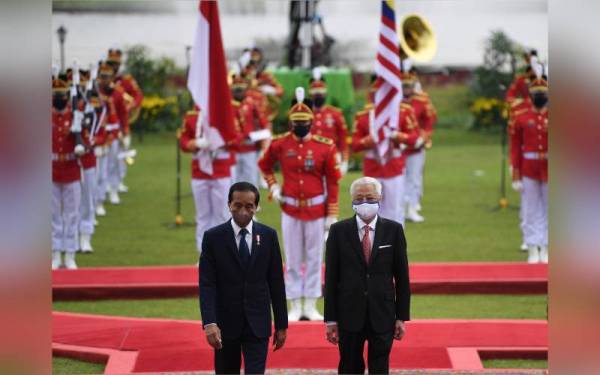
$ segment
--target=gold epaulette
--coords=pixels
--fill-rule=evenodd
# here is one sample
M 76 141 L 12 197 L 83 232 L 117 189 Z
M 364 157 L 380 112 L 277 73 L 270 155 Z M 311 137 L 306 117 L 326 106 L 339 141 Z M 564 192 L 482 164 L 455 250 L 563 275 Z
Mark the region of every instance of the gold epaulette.
M 364 109 L 361 110 L 356 113 L 356 115 L 361 115 L 367 113 L 374 108 L 374 105 L 370 103 L 365 105 Z
M 430 97 L 427 94 L 423 93 L 415 93 L 413 97 L 418 100 L 426 102 L 428 102 L 430 101 Z
M 410 104 L 402 102 L 400 105 L 401 108 L 408 109 L 412 109 L 412 106 Z
M 199 112 L 196 110 L 188 110 L 186 113 L 186 115 L 197 115 Z
M 241 104 L 242 103 L 234 99 L 232 99 L 232 102 L 231 102 L 233 106 L 239 107 Z
M 510 105 L 512 109 L 513 108 L 524 103 L 524 99 L 520 98 L 516 98 L 512 100 Z
M 329 138 L 324 137 L 319 135 L 313 135 L 313 139 L 318 142 L 323 143 L 329 145 L 333 145 L 334 141 Z
M 528 108 L 523 108 L 518 110 L 517 110 L 511 114 L 511 117 L 518 116 L 523 114 L 527 112 L 528 112 Z
M 280 134 L 276 134 L 272 136 L 272 140 L 275 140 L 280 139 L 290 134 L 290 131 L 288 131 Z

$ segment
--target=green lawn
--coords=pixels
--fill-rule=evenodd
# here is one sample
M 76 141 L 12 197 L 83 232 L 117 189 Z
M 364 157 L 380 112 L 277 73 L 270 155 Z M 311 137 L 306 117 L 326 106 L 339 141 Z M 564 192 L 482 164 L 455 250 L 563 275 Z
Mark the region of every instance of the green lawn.
M 52 357 L 52 373 L 56 375 L 71 374 L 103 374 L 105 365 L 96 363 L 86 362 L 68 358 L 56 357 Z
M 482 361 L 485 368 L 492 368 L 513 369 L 517 368 L 524 369 L 548 369 L 548 360 L 515 359 L 488 359 Z
M 516 296 L 504 295 L 413 295 L 411 306 L 411 315 L 413 319 L 446 319 L 451 318 L 466 319 L 546 319 L 547 298 L 543 295 L 520 295 Z M 52 310 L 106 315 L 195 320 L 200 320 L 198 300 L 194 298 L 178 298 L 176 299 L 121 300 L 79 301 L 72 301 L 54 302 Z M 318 304 L 319 310 L 323 313 L 323 301 L 321 298 Z

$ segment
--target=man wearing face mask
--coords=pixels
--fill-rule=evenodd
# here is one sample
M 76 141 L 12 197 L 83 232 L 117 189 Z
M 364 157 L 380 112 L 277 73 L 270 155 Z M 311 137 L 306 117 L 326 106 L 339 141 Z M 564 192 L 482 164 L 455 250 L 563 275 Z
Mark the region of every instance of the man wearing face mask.
M 394 339 L 401 340 L 405 333 L 405 321 L 410 320 L 410 296 L 409 273 L 405 238 L 402 225 L 395 221 L 386 219 L 378 215 L 382 194 L 382 185 L 377 179 L 370 177 L 362 177 L 352 183 L 350 189 L 355 216 L 331 225 L 326 247 L 325 298 L 325 321 L 327 329 L 326 337 L 329 342 L 338 346 L 340 355 L 338 373 L 343 374 L 364 374 L 365 364 L 363 359 L 364 343 L 368 341 L 368 374 L 389 374 L 389 357 Z
M 422 92 L 420 93 L 416 92 L 415 86 L 418 81 L 416 73 L 412 72 L 402 72 L 401 75 L 403 94 L 406 103 L 410 104 L 414 111 L 417 122 L 419 135 L 424 141 L 417 147 L 408 147 L 403 150 L 406 160 L 406 184 L 405 189 L 406 219 L 416 223 L 424 221 L 424 217 L 419 214 L 421 198 L 423 194 L 423 174 L 425 162 L 425 150 L 431 143 L 433 128 L 437 118 L 436 112 L 428 95 Z
M 338 212 L 339 166 L 336 160 L 336 148 L 330 139 L 310 134 L 313 117 L 311 107 L 304 102 L 304 88 L 296 88 L 296 102 L 289 111 L 291 131 L 274 139 L 259 162 L 259 166 L 269 186 L 272 198 L 279 202 L 282 208 L 282 227 L 284 247 L 286 258 L 286 294 L 291 303 L 288 320 L 296 321 L 303 317 L 313 320 L 323 320 L 322 315 L 316 310 L 316 302 L 322 293 L 322 260 L 324 233 L 336 219 Z M 283 188 L 277 183 L 274 168 L 278 161 L 283 175 Z
M 196 213 L 196 241 L 198 253 L 202 251 L 201 245 L 205 231 L 227 220 L 228 212 L 225 192 L 231 183 L 231 168 L 234 157 L 232 150 L 238 147 L 238 139 L 226 142 L 225 145 L 214 151 L 212 162 L 212 175 L 201 170 L 199 158 L 196 154 L 200 151 L 210 149 L 210 142 L 207 137 L 200 135 L 198 119 L 201 115 L 201 110 L 196 105 L 193 110 L 188 111 L 184 116 L 179 141 L 181 151 L 194 154 L 191 161 L 191 171 L 192 179 L 191 184 Z
M 118 157 L 120 149 L 119 141 L 122 139 L 129 136 L 129 125 L 127 104 L 125 98 L 125 92 L 121 86 L 114 83 L 114 71 L 112 67 L 106 63 L 102 63 L 99 67 L 98 74 L 98 88 L 103 101 L 107 103 L 107 123 L 105 129 L 107 133 L 107 137 L 106 146 L 107 150 L 106 159 L 106 183 L 102 185 L 101 189 L 107 191 L 109 195 L 109 202 L 116 205 L 120 203 L 120 198 L 118 192 L 119 185 L 121 184 L 121 172 L 120 161 Z M 104 197 L 100 197 L 101 205 L 104 200 Z
M 228 206 L 232 219 L 206 231 L 203 238 L 199 272 L 200 307 L 207 341 L 215 349 L 214 366 L 216 374 L 240 373 L 242 353 L 244 360 L 244 373 L 249 374 L 264 374 L 269 341 L 271 333 L 271 306 L 274 320 L 273 351 L 279 350 L 284 346 L 288 324 L 285 288 L 281 255 L 276 230 L 252 220 L 258 206 L 260 198 L 258 188 L 247 182 L 238 182 L 229 187 Z
M 373 104 L 377 81 L 376 79 L 369 92 L 369 101 L 364 110 L 355 114 L 355 124 L 352 139 L 352 149 L 356 152 L 365 152 L 363 164 L 363 175 L 377 178 L 383 187 L 383 196 L 381 204 L 381 216 L 404 224 L 404 182 L 405 156 L 401 151 L 407 147 L 419 148 L 425 140 L 420 136 L 418 124 L 412 107 L 408 103 L 402 102 L 400 106 L 399 126 L 387 135 L 391 143 L 390 151 L 385 160 L 380 160 L 378 153 L 377 146 L 371 134 L 371 125 L 374 121 L 374 108 Z
M 257 164 L 259 152 L 261 148 L 261 144 L 270 138 L 270 126 L 266 117 L 261 115 L 258 106 L 253 98 L 245 94 L 248 87 L 247 80 L 237 75 L 232 78 L 231 86 L 233 101 L 234 116 L 237 120 L 240 143 L 239 147 L 236 153 L 236 162 L 235 169 L 232 174 L 236 182 L 246 181 L 258 186 L 259 173 Z
M 120 71 L 122 60 L 122 51 L 117 48 L 112 48 L 108 50 L 106 62 L 114 69 L 114 84 L 122 88 L 127 105 L 128 117 L 131 121 L 135 121 L 139 115 L 139 113 L 143 99 L 143 93 L 134 77 L 130 74 L 124 74 Z M 119 159 L 119 171 L 120 181 L 117 192 L 124 193 L 128 192 L 128 187 L 123 183 L 127 170 L 127 164 L 124 159 Z M 131 135 L 123 133 L 121 136 L 120 151 L 126 151 L 131 146 Z
M 329 104 L 325 104 L 327 93 L 327 85 L 321 78 L 321 74 L 319 69 L 314 69 L 314 80 L 310 83 L 309 92 L 313 104 L 312 108 L 314 116 L 314 123 L 311 130 L 313 134 L 319 135 L 332 140 L 336 146 L 338 151 L 338 159 L 340 162 L 340 168 L 342 175 L 347 174 L 349 153 L 346 139 L 348 131 L 345 119 L 341 110 Z
M 548 263 L 548 215 L 547 202 L 548 160 L 548 85 L 546 79 L 539 72 L 539 77 L 530 83 L 529 90 L 531 100 L 530 104 L 512 113 L 508 129 L 511 142 L 511 156 L 513 188 L 521 193 L 522 219 L 522 226 L 524 241 L 527 246 L 528 256 L 528 263 Z
M 64 252 L 64 266 L 68 269 L 77 269 L 75 258 L 76 252 L 79 248 L 78 237 L 79 214 L 81 195 L 80 179 L 81 174 L 78 162 L 78 156 L 75 152 L 76 141 L 74 135 L 71 131 L 72 119 L 72 110 L 69 104 L 69 90 L 67 84 L 63 78 L 54 77 L 52 81 L 52 210 L 52 269 L 56 270 L 63 265 L 62 255 Z

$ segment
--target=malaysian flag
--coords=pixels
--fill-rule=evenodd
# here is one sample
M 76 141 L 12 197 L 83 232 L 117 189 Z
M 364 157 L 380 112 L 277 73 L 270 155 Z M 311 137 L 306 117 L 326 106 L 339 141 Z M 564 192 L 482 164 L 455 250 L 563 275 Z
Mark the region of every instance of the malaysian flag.
M 394 0 L 381 1 L 381 21 L 375 71 L 378 78 L 375 96 L 375 106 L 373 119 L 370 123 L 370 132 L 376 144 L 380 161 L 385 162 L 387 152 L 391 147 L 391 143 L 387 136 L 392 130 L 398 130 L 400 110 L 400 106 L 402 99 L 402 86 L 400 76 L 400 61 L 395 19 Z

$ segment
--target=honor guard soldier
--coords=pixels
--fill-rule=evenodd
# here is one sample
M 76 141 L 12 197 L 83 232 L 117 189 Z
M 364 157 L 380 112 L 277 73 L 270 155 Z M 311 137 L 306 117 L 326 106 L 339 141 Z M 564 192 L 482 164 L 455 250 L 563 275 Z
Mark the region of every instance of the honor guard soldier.
M 525 99 L 529 98 L 529 86 L 530 82 L 536 79 L 535 75 L 532 68 L 532 64 L 537 64 L 537 50 L 531 50 L 531 52 L 524 54 L 524 57 L 526 64 L 525 72 L 521 74 L 516 74 L 505 95 L 505 100 L 509 105 L 512 104 L 515 99 Z
M 342 111 L 338 108 L 328 104 L 325 104 L 327 96 L 327 85 L 321 78 L 321 70 L 316 67 L 313 71 L 313 79 L 310 84 L 309 91 L 313 105 L 314 123 L 311 131 L 313 134 L 322 136 L 331 139 L 337 147 L 338 153 L 338 159 L 340 162 L 340 168 L 342 175 L 347 174 L 349 154 L 347 141 L 348 129 Z
M 419 147 L 423 144 L 423 140 L 420 136 L 417 122 L 412 106 L 404 101 L 400 105 L 400 114 L 398 130 L 393 131 L 386 136 L 391 140 L 391 146 L 384 160 L 380 160 L 376 144 L 371 134 L 371 127 L 375 120 L 373 103 L 377 80 L 369 92 L 369 100 L 364 110 L 355 114 L 355 122 L 352 140 L 352 149 L 355 153 L 364 151 L 363 170 L 363 175 L 376 178 L 382 185 L 382 196 L 380 212 L 381 216 L 404 224 L 404 197 L 405 182 L 404 178 L 405 158 L 401 149 L 408 147 Z
M 115 48 L 109 49 L 106 63 L 112 67 L 115 73 L 114 81 L 115 85 L 119 86 L 123 89 L 126 102 L 129 119 L 129 123 L 133 123 L 138 117 L 143 99 L 143 93 L 134 77 L 130 74 L 121 74 L 120 69 L 122 62 L 122 50 Z M 118 187 L 118 192 L 124 193 L 128 191 L 127 187 L 123 182 L 126 175 L 127 165 L 124 158 L 119 158 L 119 172 L 121 180 Z M 121 139 L 120 148 L 120 152 L 127 151 L 131 144 L 131 138 L 129 134 L 124 134 Z
M 107 123 L 105 129 L 107 133 L 106 147 L 107 151 L 106 160 L 106 181 L 102 181 L 100 187 L 104 192 L 108 191 L 110 204 L 120 204 L 120 198 L 118 192 L 119 185 L 121 184 L 121 170 L 119 156 L 120 151 L 122 147 L 119 142 L 126 142 L 129 137 L 129 124 L 127 104 L 125 97 L 125 92 L 121 86 L 114 83 L 114 69 L 106 63 L 102 63 L 99 67 L 98 76 L 98 82 L 99 92 L 108 109 Z M 105 197 L 101 197 L 102 203 Z
M 296 102 L 288 113 L 291 131 L 273 139 L 259 162 L 259 166 L 269 186 L 271 198 L 279 202 L 282 208 L 282 231 L 286 260 L 285 265 L 286 269 L 285 280 L 287 298 L 292 301 L 288 319 L 294 322 L 304 317 L 310 320 L 323 320 L 322 315 L 316 310 L 316 301 L 322 294 L 322 262 L 325 231 L 337 220 L 340 171 L 336 158 L 336 147 L 330 139 L 311 134 L 311 126 L 314 118 L 310 105 L 304 102 L 304 88 L 296 88 Z M 279 162 L 283 179 L 282 187 L 277 183 L 274 167 Z
M 63 265 L 62 255 L 64 252 L 64 264 L 67 269 L 78 269 L 74 258 L 79 247 L 78 236 L 79 215 L 81 192 L 80 180 L 81 176 L 77 157 L 84 151 L 78 149 L 76 154 L 76 141 L 74 133 L 72 132 L 73 112 L 69 101 L 70 97 L 66 77 L 59 78 L 55 73 L 52 83 L 52 210 L 52 269 L 56 270 Z
M 528 252 L 528 263 L 548 263 L 548 188 L 547 184 L 548 178 L 548 86 L 546 78 L 541 75 L 542 66 L 532 66 L 538 78 L 530 82 L 529 89 L 531 101 L 512 114 L 509 125 L 509 130 L 511 146 L 511 156 L 513 188 L 521 192 L 522 220 L 522 228 L 524 239 Z
M 413 72 L 406 73 L 402 72 L 401 77 L 403 90 L 404 102 L 410 104 L 414 111 L 418 126 L 419 135 L 423 141 L 418 147 L 406 147 L 403 152 L 406 158 L 406 169 L 405 173 L 406 177 L 405 185 L 406 219 L 413 222 L 421 222 L 425 219 L 418 213 L 421 209 L 421 198 L 423 194 L 423 173 L 424 169 L 426 148 L 430 147 L 433 130 L 434 125 L 437 119 L 437 115 L 429 97 L 425 92 L 416 92 L 417 75 Z
M 226 221 L 230 216 L 227 201 L 227 193 L 231 183 L 231 167 L 233 158 L 231 149 L 237 146 L 233 143 L 227 144 L 214 152 L 212 160 L 212 174 L 208 174 L 201 170 L 197 152 L 209 148 L 210 144 L 207 138 L 201 136 L 198 121 L 200 114 L 200 110 L 197 106 L 195 109 L 187 112 L 184 117 L 181 131 L 180 144 L 181 151 L 193 153 L 191 168 L 192 179 L 191 184 L 195 204 L 196 216 L 196 239 L 197 249 L 200 254 L 204 231 Z
M 248 85 L 247 80 L 236 74 L 232 80 L 231 87 L 233 100 L 234 116 L 238 122 L 240 144 L 236 151 L 236 165 L 234 175 L 235 182 L 247 181 L 258 187 L 259 173 L 257 162 L 262 143 L 267 141 L 271 138 L 270 125 L 266 117 L 260 114 L 260 110 L 252 97 L 246 95 Z
M 83 106 L 84 115 L 82 129 L 82 139 L 86 150 L 79 160 L 82 169 L 81 188 L 80 222 L 79 227 L 79 243 L 81 252 L 92 252 L 91 239 L 95 229 L 95 210 L 97 186 L 97 160 L 94 151 L 95 145 L 102 141 L 104 136 L 104 128 L 103 124 L 105 120 L 103 104 L 100 99 L 98 93 L 95 89 L 94 82 L 96 78 L 96 72 L 80 70 L 80 91 L 82 95 L 81 103 Z
M 509 122 L 513 115 L 522 109 L 531 106 L 529 91 L 529 83 L 537 78 L 531 66 L 537 65 L 537 51 L 532 49 L 530 53 L 526 53 L 523 55 L 526 65 L 525 72 L 521 74 L 516 74 L 511 84 L 506 93 L 505 100 L 509 107 Z M 524 224 L 523 219 L 523 205 L 520 206 L 520 226 L 523 236 L 523 240 L 519 250 L 527 252 L 528 248 L 524 238 L 523 229 Z

